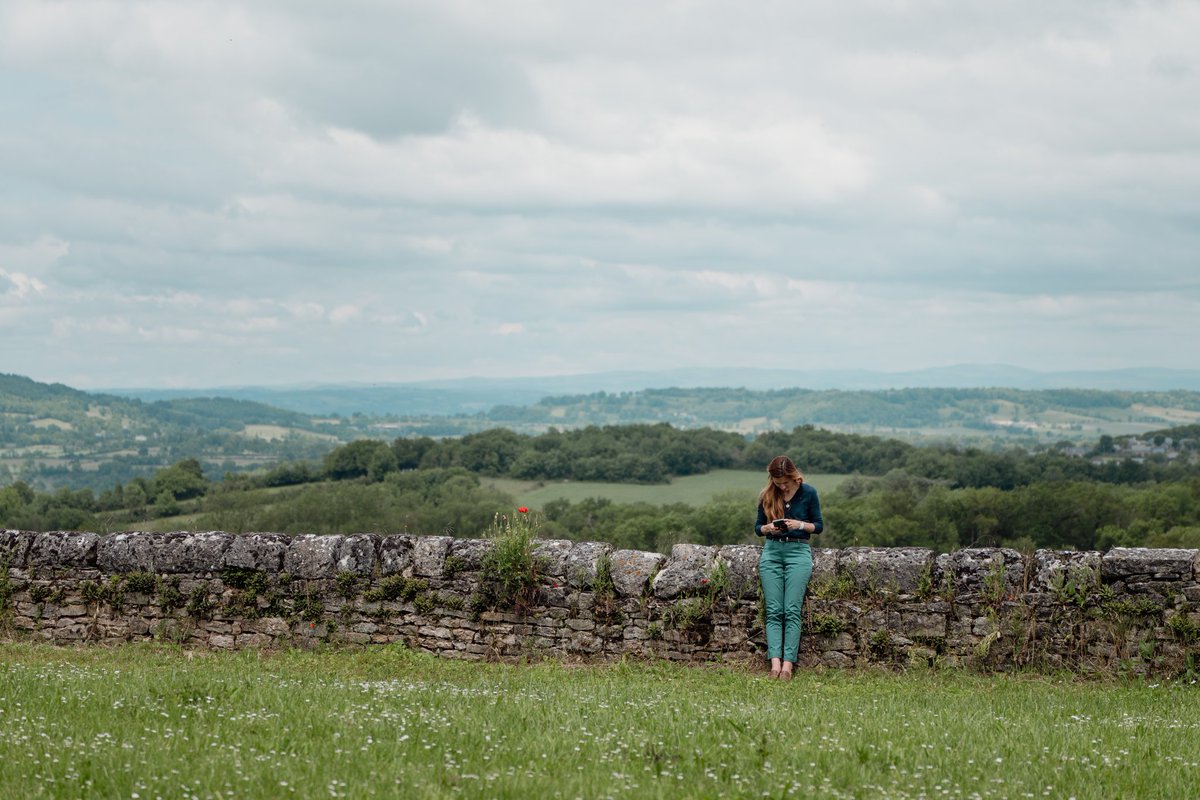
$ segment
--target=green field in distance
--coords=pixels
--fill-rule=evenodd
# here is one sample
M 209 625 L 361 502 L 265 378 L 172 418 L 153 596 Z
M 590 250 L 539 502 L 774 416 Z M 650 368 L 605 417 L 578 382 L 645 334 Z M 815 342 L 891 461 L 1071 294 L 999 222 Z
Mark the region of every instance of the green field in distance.
M 750 504 L 766 482 L 765 471 L 717 470 L 706 474 L 674 478 L 669 484 L 629 484 L 563 481 L 557 482 L 528 481 L 500 478 L 483 478 L 482 483 L 513 495 L 521 505 L 539 509 L 552 500 L 565 499 L 574 503 L 589 498 L 607 498 L 618 503 L 632 503 L 643 502 L 658 506 L 678 503 L 701 507 L 718 494 L 731 491 L 744 491 Z M 845 474 L 809 474 L 805 479 L 821 493 L 831 491 L 851 476 Z

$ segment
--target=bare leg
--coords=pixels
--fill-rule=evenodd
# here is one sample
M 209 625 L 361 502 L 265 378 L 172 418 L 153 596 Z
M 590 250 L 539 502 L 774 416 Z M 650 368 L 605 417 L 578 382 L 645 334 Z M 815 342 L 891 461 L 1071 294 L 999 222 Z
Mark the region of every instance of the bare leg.
M 784 680 L 792 680 L 794 666 L 792 661 L 783 661 L 779 677 Z
M 778 678 L 781 673 L 781 658 L 771 658 L 771 665 L 770 678 Z

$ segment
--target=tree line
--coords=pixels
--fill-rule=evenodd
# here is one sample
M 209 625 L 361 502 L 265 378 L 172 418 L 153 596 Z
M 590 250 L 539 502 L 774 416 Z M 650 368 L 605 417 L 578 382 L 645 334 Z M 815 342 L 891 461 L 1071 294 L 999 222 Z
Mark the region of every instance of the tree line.
M 749 438 L 710 429 L 680 430 L 661 424 L 555 431 L 530 437 L 499 429 L 453 440 L 399 438 L 393 441 L 359 440 L 330 451 L 321 461 L 292 461 L 258 473 L 209 478 L 198 461 L 190 458 L 97 494 L 88 489 L 39 493 L 19 482 L 0 490 L 0 520 L 5 528 L 118 530 L 146 519 L 191 513 L 190 526 L 207 529 L 326 533 L 368 531 L 475 536 L 487 530 L 495 514 L 513 508 L 516 499 L 482 484 L 481 475 L 540 480 L 595 480 L 656 482 L 715 469 L 762 469 L 775 454 L 788 453 L 809 473 L 854 473 L 837 490 L 821 493 L 828 528 L 819 545 L 929 546 L 940 551 L 975 545 L 1101 549 L 1115 545 L 1200 546 L 1200 467 L 1193 463 L 1093 462 L 1061 453 L 990 452 L 916 446 L 877 437 L 836 433 L 808 427 Z M 755 493 L 732 491 L 701 506 L 616 503 L 605 499 L 548 502 L 539 517 L 546 536 L 611 542 L 620 547 L 665 551 L 677 541 L 717 544 L 751 541 Z
M 709 428 L 681 429 L 662 423 L 581 428 L 530 435 L 499 428 L 454 439 L 398 438 L 390 443 L 366 439 L 349 443 L 327 454 L 321 465 L 284 465 L 278 473 L 260 476 L 265 483 L 354 478 L 381 479 L 392 471 L 457 467 L 485 476 L 548 481 L 564 480 L 663 484 L 672 478 L 723 469 L 761 470 L 776 455 L 787 452 L 803 470 L 815 473 L 882 475 L 894 470 L 964 488 L 990 487 L 1006 490 L 1038 482 L 1072 480 L 1127 484 L 1180 479 L 1200 475 L 1200 465 L 1193 459 L 1097 462 L 1069 454 L 1065 447 L 1032 453 L 1016 448 L 996 451 L 931 445 L 920 446 L 876 436 L 840 433 L 807 425 L 753 437 Z M 1200 446 L 1200 439 L 1191 428 L 1181 428 L 1191 439 L 1193 452 Z

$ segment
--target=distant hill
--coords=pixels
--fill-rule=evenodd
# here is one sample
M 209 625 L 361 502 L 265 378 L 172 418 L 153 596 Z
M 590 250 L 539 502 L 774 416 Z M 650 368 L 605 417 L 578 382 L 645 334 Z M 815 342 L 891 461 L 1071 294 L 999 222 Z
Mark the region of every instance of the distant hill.
M 13 375 L 0 375 L 0 486 L 19 479 L 40 487 L 107 488 L 189 457 L 200 461 L 211 476 L 268 466 L 284 461 L 318 459 L 340 443 L 362 438 L 385 440 L 416 436 L 453 437 L 501 427 L 525 434 L 590 426 L 664 422 L 678 428 L 716 428 L 749 436 L 806 425 L 918 442 L 949 442 L 957 445 L 1047 447 L 1063 441 L 1091 445 L 1102 435 L 1138 435 L 1200 422 L 1200 392 L 1188 390 L 1027 389 L 966 387 L 863 389 L 789 387 L 788 375 L 754 370 L 730 370 L 719 373 L 688 371 L 686 384 L 722 376 L 756 387 L 689 386 L 578 390 L 599 384 L 613 388 L 666 381 L 675 373 L 620 373 L 540 379 L 451 381 L 407 385 L 143 391 L 136 396 L 88 392 Z M 762 390 L 768 376 L 778 379 L 779 388 Z M 964 383 L 971 371 L 964 367 L 956 373 Z
M 349 419 L 325 419 L 252 401 L 218 397 L 183 397 L 151 401 L 111 394 L 85 392 L 60 384 L 44 384 L 19 375 L 0 374 L 0 486 L 20 478 L 40 487 L 63 486 L 101 488 L 153 473 L 157 469 L 184 458 L 197 458 L 215 471 L 235 471 L 289 459 L 318 457 L 338 443 L 371 434 L 367 427 Z
M 714 387 L 759 389 L 860 390 L 870 391 L 913 388 L 1085 389 L 1138 392 L 1200 391 L 1200 370 L 1177 370 L 1150 368 L 1103 371 L 1041 372 L 1003 365 L 958 365 L 949 367 L 889 373 L 857 370 L 800 371 L 740 368 L 725 368 L 614 372 L 523 378 L 472 378 L 404 383 L 226 387 L 207 389 L 108 389 L 109 394 L 151 401 L 207 395 L 254 401 L 307 414 L 442 416 L 475 415 L 498 406 L 534 405 L 547 396 L 631 392 L 654 389 Z

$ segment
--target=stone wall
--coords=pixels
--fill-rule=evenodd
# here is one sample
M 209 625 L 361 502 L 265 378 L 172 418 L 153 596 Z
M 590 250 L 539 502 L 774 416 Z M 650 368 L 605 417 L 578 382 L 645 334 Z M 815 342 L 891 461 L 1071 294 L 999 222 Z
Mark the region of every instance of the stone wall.
M 251 648 L 400 642 L 447 657 L 467 659 L 541 657 L 610 660 L 627 656 L 689 661 L 762 661 L 764 644 L 757 576 L 758 546 L 675 545 L 670 555 L 615 549 L 601 543 L 537 540 L 539 584 L 519 600 L 500 600 L 481 569 L 491 541 L 375 534 L 326 536 L 200 532 L 112 534 L 2 531 L 0 540 L 0 634 L 63 644 L 160 639 L 203 648 Z M 1023 666 L 1092 670 L 1177 671 L 1200 663 L 1200 549 L 1117 549 L 1103 553 L 1039 551 L 1030 557 L 1009 549 L 968 549 L 940 555 L 922 548 L 814 548 L 815 568 L 805 607 L 800 664 L 855 667 L 878 663 L 975 665 L 1000 669 Z

